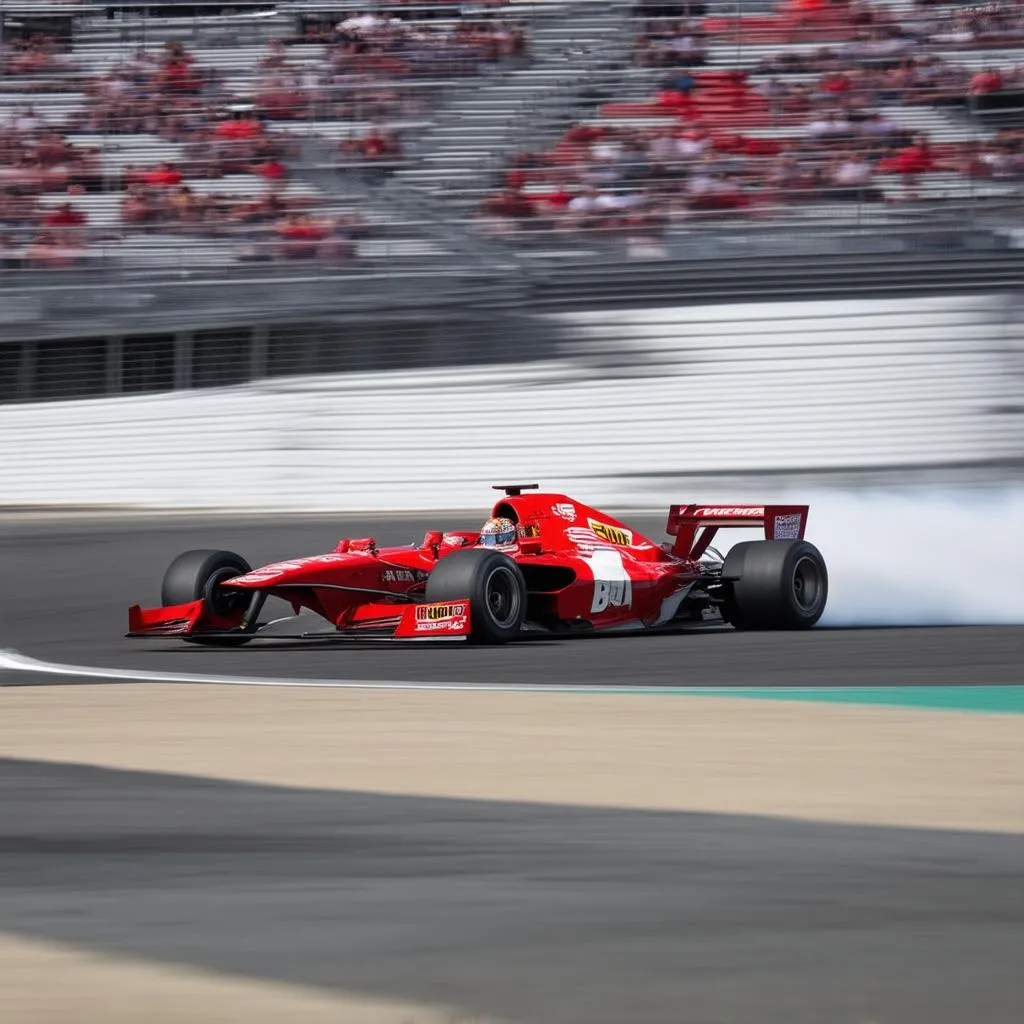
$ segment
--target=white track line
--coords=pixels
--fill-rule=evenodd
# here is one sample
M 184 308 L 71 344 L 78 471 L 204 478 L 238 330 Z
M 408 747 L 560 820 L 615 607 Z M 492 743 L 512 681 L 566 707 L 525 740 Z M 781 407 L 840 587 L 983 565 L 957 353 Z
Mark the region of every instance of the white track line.
M 390 680 L 318 679 L 290 679 L 270 677 L 251 677 L 157 672 L 58 664 L 39 660 L 8 649 L 0 649 L 0 671 L 49 675 L 76 678 L 131 682 L 305 688 L 328 688 L 378 690 L 566 693 L 575 692 L 619 694 L 632 693 L 693 693 L 695 688 L 660 687 L 598 684 L 588 685 L 468 683 Z

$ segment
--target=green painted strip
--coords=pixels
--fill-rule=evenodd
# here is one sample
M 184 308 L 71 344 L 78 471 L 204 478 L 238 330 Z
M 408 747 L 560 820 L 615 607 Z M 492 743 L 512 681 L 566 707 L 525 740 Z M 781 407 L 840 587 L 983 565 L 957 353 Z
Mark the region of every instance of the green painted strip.
M 949 686 L 871 686 L 812 688 L 790 687 L 744 687 L 689 689 L 689 693 L 704 696 L 723 696 L 770 700 L 893 706 L 980 712 L 1024 714 L 1024 686 L 1016 685 L 997 686 L 987 685 L 970 686 L 953 685 Z

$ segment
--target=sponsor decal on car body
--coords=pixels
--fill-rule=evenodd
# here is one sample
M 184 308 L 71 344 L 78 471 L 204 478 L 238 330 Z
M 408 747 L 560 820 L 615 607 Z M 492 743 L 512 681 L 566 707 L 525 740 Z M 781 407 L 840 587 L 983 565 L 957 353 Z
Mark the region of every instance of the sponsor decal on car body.
M 612 548 L 602 548 L 594 551 L 590 558 L 591 567 L 594 577 L 594 590 L 591 608 L 591 613 L 600 613 L 611 607 L 632 607 L 632 582 L 619 551 Z
M 775 539 L 798 539 L 800 535 L 801 516 L 798 514 L 785 514 L 774 516 L 773 535 Z
M 415 627 L 415 632 L 455 632 L 465 630 L 467 621 L 465 616 L 456 616 L 450 619 L 441 621 L 417 621 Z
M 744 517 L 759 518 L 764 516 L 764 507 L 706 507 L 699 508 L 694 512 L 694 516 L 705 518 Z
M 575 506 L 571 503 L 556 503 L 551 506 L 551 512 L 556 516 L 570 522 L 574 522 L 577 517 L 577 511 Z
M 608 547 L 608 542 L 600 538 L 590 528 L 573 526 L 565 530 L 566 537 L 584 553 L 590 552 L 596 548 Z
M 467 604 L 462 601 L 452 603 L 438 603 L 417 605 L 415 613 L 415 632 L 454 632 L 466 629 L 467 621 Z
M 605 523 L 588 517 L 588 525 L 597 537 L 610 543 L 621 546 L 631 546 L 633 542 L 633 534 L 630 530 Z
M 417 575 L 414 571 L 406 569 L 383 569 L 381 575 L 383 582 L 416 582 Z
M 466 614 L 466 605 L 463 601 L 459 603 L 445 603 L 421 604 L 416 607 L 416 618 L 417 622 L 429 621 L 433 622 L 446 621 Z

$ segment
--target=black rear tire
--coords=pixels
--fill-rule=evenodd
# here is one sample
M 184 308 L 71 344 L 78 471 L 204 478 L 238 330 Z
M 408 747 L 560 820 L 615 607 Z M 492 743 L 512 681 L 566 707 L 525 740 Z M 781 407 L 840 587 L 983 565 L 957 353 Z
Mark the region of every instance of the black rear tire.
M 168 568 L 164 576 L 161 589 L 162 605 L 178 605 L 202 599 L 213 614 L 228 617 L 247 607 L 251 598 L 251 592 L 240 589 L 236 591 L 226 590 L 219 585 L 223 581 L 249 572 L 251 568 L 246 560 L 234 552 L 219 550 L 191 550 L 179 555 Z M 186 638 L 189 642 L 211 646 L 238 646 L 249 641 L 252 637 L 241 634 L 233 637 L 203 637 L 199 635 Z
M 470 603 L 471 639 L 476 642 L 495 644 L 508 642 L 520 633 L 526 613 L 526 586 L 522 572 L 513 560 L 501 552 L 473 548 L 456 551 L 440 560 L 432 571 L 426 583 L 425 595 L 428 602 L 439 602 L 469 598 Z
M 723 618 L 739 630 L 793 630 L 811 628 L 820 618 L 826 605 L 828 592 L 828 573 L 823 557 L 814 545 L 802 540 L 772 540 L 738 543 L 728 553 L 721 573 L 729 596 L 722 608 Z

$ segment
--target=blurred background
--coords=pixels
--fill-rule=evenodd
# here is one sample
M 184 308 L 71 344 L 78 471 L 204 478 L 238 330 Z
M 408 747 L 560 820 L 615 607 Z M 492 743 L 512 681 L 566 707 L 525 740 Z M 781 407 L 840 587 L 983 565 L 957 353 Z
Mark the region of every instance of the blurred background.
M 646 505 L 680 498 L 680 488 L 927 482 L 1015 480 L 1024 446 L 1024 347 L 1020 301 L 1024 267 L 1024 10 L 1015 1 L 970 8 L 905 0 L 645 3 L 623 0 L 177 4 L 0 3 L 0 426 L 6 439 L 4 505 L 356 509 L 476 508 L 491 477 L 537 479 L 596 501 Z
M 1020 979 L 1022 795 L 1024 608 L 1024 3 L 1004 0 L 969 6 L 922 0 L 382 0 L 92 3 L 0 1 L 0 681 L 5 729 L 0 747 L 0 974 L 4 1022 L 319 1021 L 331 1024 L 869 1024 L 1014 1024 L 1024 1019 Z M 520 481 L 579 497 L 657 536 L 669 502 L 809 501 L 809 535 L 830 565 L 826 628 L 804 633 L 711 631 L 511 644 L 212 648 L 122 639 L 128 604 L 156 604 L 163 570 L 185 548 L 238 549 L 254 564 L 331 549 L 344 534 L 405 543 L 435 525 L 480 526 L 498 483 Z

